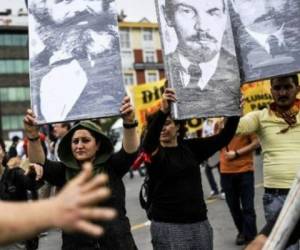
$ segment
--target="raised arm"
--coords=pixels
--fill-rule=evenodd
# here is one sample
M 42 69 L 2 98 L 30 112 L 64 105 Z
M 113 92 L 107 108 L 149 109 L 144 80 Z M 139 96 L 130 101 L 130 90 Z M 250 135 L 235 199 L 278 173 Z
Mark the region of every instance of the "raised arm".
M 138 136 L 137 129 L 137 123 L 135 119 L 134 110 L 132 105 L 128 96 L 127 96 L 123 99 L 122 104 L 120 110 L 123 120 L 123 147 L 126 153 L 133 153 L 137 151 L 139 147 L 140 143 L 140 137 Z
M 28 153 L 29 161 L 41 164 L 44 164 L 46 157 L 40 140 L 39 131 L 39 127 L 36 122 L 35 116 L 32 110 L 28 109 L 24 118 L 24 128 L 26 136 L 28 139 Z
M 235 117 L 229 117 L 226 122 L 224 127 L 219 134 L 210 137 L 204 138 L 198 138 L 186 140 L 186 142 L 197 158 L 199 162 L 203 162 L 202 161 L 207 159 L 208 158 L 216 152 L 227 145 L 228 145 L 234 135 L 239 121 L 239 117 L 237 116 L 233 116 Z
M 92 235 L 97 236 L 103 233 L 103 229 L 99 226 L 92 223 L 91 220 L 103 220 L 112 219 L 116 214 L 114 210 L 94 207 L 93 204 L 97 204 L 109 196 L 110 192 L 107 188 L 103 186 L 107 180 L 107 176 L 99 175 L 91 179 L 93 169 L 89 166 L 84 168 L 80 175 L 72 180 L 60 193 L 59 195 L 53 198 L 36 202 L 26 203 L 19 202 L 17 203 L 0 202 L 0 213 L 4 216 L 0 216 L 0 245 L 8 244 L 12 242 L 29 238 L 41 232 L 53 227 L 59 227 L 66 231 L 78 231 Z

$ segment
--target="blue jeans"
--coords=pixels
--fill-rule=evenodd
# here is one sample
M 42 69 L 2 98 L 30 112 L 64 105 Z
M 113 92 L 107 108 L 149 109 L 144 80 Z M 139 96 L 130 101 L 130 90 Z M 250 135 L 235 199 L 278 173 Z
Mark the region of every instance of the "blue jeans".
M 268 222 L 270 221 L 272 217 L 274 217 L 277 213 L 282 207 L 284 203 L 287 196 L 287 195 L 272 194 L 268 193 L 264 193 L 263 199 L 263 203 L 265 216 L 266 221 Z M 287 248 L 287 250 L 299 250 L 299 242 Z

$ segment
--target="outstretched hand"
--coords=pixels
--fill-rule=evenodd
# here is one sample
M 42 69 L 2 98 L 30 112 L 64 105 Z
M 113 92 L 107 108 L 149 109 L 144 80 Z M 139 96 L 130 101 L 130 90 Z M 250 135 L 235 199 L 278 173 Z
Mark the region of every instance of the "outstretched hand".
M 24 128 L 26 136 L 29 138 L 37 138 L 35 137 L 39 136 L 39 126 L 38 126 L 36 121 L 36 117 L 32 110 L 30 109 L 28 109 L 25 116 L 23 120 L 24 124 Z
M 110 190 L 104 186 L 108 180 L 108 176 L 101 174 L 92 178 L 92 167 L 90 163 L 84 165 L 83 169 L 79 175 L 68 183 L 56 197 L 52 198 L 52 206 L 54 226 L 59 227 L 68 232 L 77 231 L 89 234 L 93 236 L 100 236 L 103 232 L 103 228 L 91 222 L 93 220 L 112 220 L 116 215 L 116 211 L 113 209 L 96 207 L 95 205 L 104 200 L 110 195 Z
M 165 113 L 169 113 L 170 111 L 170 103 L 175 102 L 177 101 L 174 89 L 168 88 L 166 88 L 162 96 L 161 107 L 160 106 L 161 111 Z
M 124 123 L 132 123 L 136 120 L 135 119 L 134 109 L 129 97 L 127 96 L 126 95 L 123 99 L 121 108 L 120 109 L 121 115 L 123 119 Z

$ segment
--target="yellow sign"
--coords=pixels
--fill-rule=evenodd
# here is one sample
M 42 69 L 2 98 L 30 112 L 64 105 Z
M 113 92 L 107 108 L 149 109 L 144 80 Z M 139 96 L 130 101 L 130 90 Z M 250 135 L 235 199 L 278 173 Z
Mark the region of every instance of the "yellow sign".
M 270 82 L 269 80 L 265 80 L 263 81 L 259 81 L 251 83 L 245 84 L 241 87 L 241 91 L 243 96 L 244 96 L 244 111 L 243 109 L 244 114 L 245 114 L 254 110 L 258 110 L 262 109 L 272 102 L 272 97 L 270 91 Z
M 148 116 L 154 113 L 159 109 L 160 105 L 161 98 L 164 91 L 165 85 L 164 87 L 165 80 L 161 80 L 161 81 L 151 83 L 147 83 L 133 86 L 128 89 L 132 97 L 135 108 L 136 116 L 137 119 L 139 124 L 139 131 L 141 132 L 142 128 L 146 125 L 146 120 Z
M 202 129 L 203 123 L 203 119 L 199 118 L 196 118 L 188 120 L 186 122 L 186 127 L 189 133 L 194 133 Z

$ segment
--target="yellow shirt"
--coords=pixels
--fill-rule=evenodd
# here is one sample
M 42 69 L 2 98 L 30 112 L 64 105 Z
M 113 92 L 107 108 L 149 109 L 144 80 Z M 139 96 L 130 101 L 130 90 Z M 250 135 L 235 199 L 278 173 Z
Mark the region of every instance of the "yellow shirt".
M 237 131 L 237 133 L 243 134 L 256 133 L 259 138 L 261 144 L 263 157 L 264 186 L 268 188 L 290 188 L 298 170 L 300 169 L 300 115 L 298 112 L 296 126 L 291 128 L 285 133 L 277 133 L 282 129 L 286 128 L 289 125 L 281 118 L 279 118 L 270 110 L 266 108 L 262 110 L 250 112 L 241 118 Z

